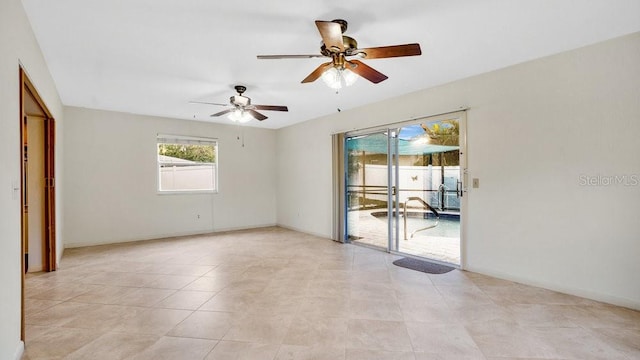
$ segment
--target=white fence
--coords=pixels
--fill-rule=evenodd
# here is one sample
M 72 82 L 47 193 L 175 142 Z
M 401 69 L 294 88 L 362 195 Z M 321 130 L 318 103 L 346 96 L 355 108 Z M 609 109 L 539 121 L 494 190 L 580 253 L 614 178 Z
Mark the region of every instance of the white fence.
M 160 168 L 160 191 L 204 190 L 213 190 L 217 188 L 216 179 L 216 165 L 191 165 L 189 166 L 165 166 Z
M 442 168 L 439 166 L 399 166 L 399 201 L 403 202 L 409 197 L 420 197 L 435 207 L 440 207 L 440 199 L 437 191 L 442 183 Z M 385 165 L 378 165 L 368 164 L 349 176 L 349 190 L 366 190 L 366 192 L 379 190 L 385 194 L 373 194 L 367 193 L 363 195 L 368 199 L 383 201 L 387 201 L 386 189 L 382 189 L 387 186 L 387 173 L 388 167 Z M 460 166 L 444 166 L 444 185 L 446 190 L 444 207 L 456 209 L 460 207 L 458 199 L 455 192 L 457 183 L 460 178 Z M 365 189 L 361 188 L 363 184 L 367 187 Z

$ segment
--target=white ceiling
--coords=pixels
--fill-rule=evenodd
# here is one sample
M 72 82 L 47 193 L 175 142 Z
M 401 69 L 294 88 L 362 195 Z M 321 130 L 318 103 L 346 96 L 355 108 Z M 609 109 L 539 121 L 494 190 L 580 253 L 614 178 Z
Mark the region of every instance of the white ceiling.
M 188 104 L 190 100 L 227 103 L 236 83 L 248 86 L 247 94 L 255 104 L 288 105 L 289 113 L 263 112 L 270 118 L 262 122 L 253 120 L 247 125 L 274 129 L 381 100 L 630 33 L 640 31 L 640 0 L 414 0 L 374 1 L 366 0 L 279 1 L 149 0 L 22 0 L 64 105 L 178 118 L 228 123 L 227 117 L 211 118 L 207 115 L 225 109 L 217 106 Z M 337 95 L 320 80 L 307 85 L 299 82 L 326 59 L 257 60 L 257 54 L 314 54 L 319 52 L 320 37 L 313 20 L 330 20 L 341 17 L 350 23 L 346 34 L 355 38 L 361 48 L 419 42 L 423 56 L 364 61 L 390 78 L 375 86 L 363 78 Z

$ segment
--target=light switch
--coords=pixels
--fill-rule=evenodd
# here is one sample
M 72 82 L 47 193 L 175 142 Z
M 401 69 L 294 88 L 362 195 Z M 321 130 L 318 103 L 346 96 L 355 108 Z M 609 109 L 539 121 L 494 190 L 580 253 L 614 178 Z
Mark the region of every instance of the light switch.
M 475 188 L 479 188 L 479 179 L 477 178 L 473 178 L 472 181 L 472 187 Z

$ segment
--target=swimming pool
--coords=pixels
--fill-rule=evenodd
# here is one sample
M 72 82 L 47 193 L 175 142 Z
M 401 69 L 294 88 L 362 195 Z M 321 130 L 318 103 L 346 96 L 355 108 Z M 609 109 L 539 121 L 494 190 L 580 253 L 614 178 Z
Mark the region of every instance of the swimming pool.
M 438 225 L 432 228 L 422 231 L 417 232 L 414 236 L 432 236 L 441 237 L 460 238 L 460 219 L 459 214 L 441 214 Z M 436 219 L 432 217 L 432 214 L 425 218 L 423 213 L 409 211 L 407 219 L 407 231 L 409 234 L 418 229 L 420 229 L 434 224 Z M 371 212 L 371 215 L 384 222 L 388 221 L 388 211 Z M 401 211 L 399 222 L 401 237 L 402 238 L 404 223 Z

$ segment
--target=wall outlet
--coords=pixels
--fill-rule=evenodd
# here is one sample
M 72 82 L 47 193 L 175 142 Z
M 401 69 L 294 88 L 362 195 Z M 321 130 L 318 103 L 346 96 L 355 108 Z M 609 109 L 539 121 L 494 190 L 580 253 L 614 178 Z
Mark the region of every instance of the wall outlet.
M 17 180 L 13 180 L 12 183 L 11 187 L 12 189 L 12 198 L 13 200 L 17 200 L 19 196 L 20 190 L 19 181 Z
M 473 178 L 472 181 L 472 187 L 475 188 L 479 188 L 479 179 L 477 178 Z

